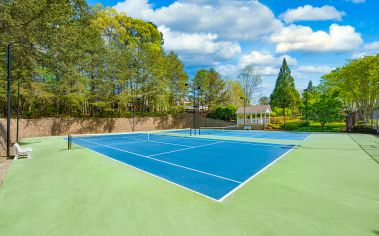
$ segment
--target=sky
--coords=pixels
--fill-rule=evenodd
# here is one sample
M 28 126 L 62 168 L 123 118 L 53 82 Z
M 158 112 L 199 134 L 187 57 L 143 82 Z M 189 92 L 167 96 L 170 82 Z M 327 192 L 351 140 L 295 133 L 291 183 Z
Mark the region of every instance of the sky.
M 308 81 L 312 80 L 314 84 L 318 84 L 322 75 L 328 73 L 335 68 L 343 66 L 347 60 L 379 53 L 379 18 L 376 13 L 379 8 L 379 0 L 290 0 L 284 1 L 274 0 L 100 0 L 87 0 L 89 5 L 100 4 L 111 7 L 132 17 L 154 22 L 163 34 L 165 43 L 164 48 L 167 52 L 173 51 L 181 58 L 189 75 L 193 77 L 199 68 L 213 68 L 220 72 L 225 79 L 237 79 L 239 71 L 248 65 L 253 65 L 256 71 L 262 75 L 262 83 L 256 93 L 256 98 L 263 96 L 269 96 L 273 89 L 283 58 L 286 58 L 295 79 L 296 88 L 300 91 L 307 87 Z

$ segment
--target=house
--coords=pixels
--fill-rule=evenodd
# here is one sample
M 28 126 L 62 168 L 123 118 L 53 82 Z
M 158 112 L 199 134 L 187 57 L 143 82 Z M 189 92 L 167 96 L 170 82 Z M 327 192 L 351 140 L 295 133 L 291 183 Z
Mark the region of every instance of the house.
M 268 105 L 259 105 L 257 106 L 239 107 L 236 113 L 237 115 L 237 125 L 259 125 L 266 124 L 270 123 L 270 119 L 272 111 L 270 106 Z M 244 120 L 244 113 L 245 115 L 245 123 Z

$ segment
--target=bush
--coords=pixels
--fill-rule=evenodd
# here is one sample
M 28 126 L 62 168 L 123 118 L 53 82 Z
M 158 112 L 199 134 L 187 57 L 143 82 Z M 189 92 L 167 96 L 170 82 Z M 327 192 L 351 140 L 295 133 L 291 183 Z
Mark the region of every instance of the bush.
M 283 129 L 285 128 L 285 130 L 294 130 L 298 129 L 301 125 L 302 122 L 300 121 L 289 121 L 291 122 L 286 122 L 285 127 L 284 126 L 284 122 L 281 126 L 282 130 Z
M 369 126 L 365 125 L 357 125 L 353 127 L 352 130 L 353 133 L 368 133 L 372 134 L 377 133 L 377 131 Z
M 208 117 L 221 120 L 230 121 L 234 121 L 236 118 L 236 113 L 237 109 L 235 106 L 229 105 L 227 106 L 220 106 L 216 107 L 211 111 L 208 113 Z
M 277 129 L 275 130 L 280 129 L 281 129 L 282 125 L 282 123 L 277 123 L 273 124 L 275 123 L 269 123 L 271 124 L 267 124 L 265 128 L 266 129 Z

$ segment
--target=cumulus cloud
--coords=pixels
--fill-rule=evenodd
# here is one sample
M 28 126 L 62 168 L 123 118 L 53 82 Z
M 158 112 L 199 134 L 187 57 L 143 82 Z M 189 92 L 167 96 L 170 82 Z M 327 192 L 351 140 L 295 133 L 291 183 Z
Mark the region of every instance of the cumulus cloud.
M 336 8 L 332 6 L 328 6 L 328 5 L 320 7 L 314 7 L 310 5 L 306 5 L 304 6 L 299 6 L 298 8 L 294 9 L 290 9 L 280 15 L 280 18 L 284 20 L 285 22 L 290 23 L 298 21 L 306 21 L 327 20 L 341 20 L 342 18 L 345 14 L 345 12 L 336 10 Z
M 118 2 L 113 8 L 120 12 L 123 12 L 132 17 L 135 18 L 145 19 L 151 17 L 153 14 L 152 5 L 148 3 L 148 0 L 127 0 L 123 2 Z
M 245 66 L 252 65 L 257 72 L 264 76 L 275 76 L 278 74 L 280 66 L 282 65 L 283 58 L 285 58 L 290 66 L 297 66 L 297 60 L 289 55 L 281 55 L 277 56 L 267 52 L 252 51 L 251 53 L 247 54 L 241 56 L 237 64 L 228 64 L 218 65 L 215 69 L 219 72 L 224 76 L 229 77 L 237 77 L 239 71 L 245 67 Z
M 379 41 L 375 41 L 377 42 L 373 42 L 365 45 L 364 48 L 364 49 L 369 50 L 379 50 Z
M 124 12 L 132 17 L 154 22 L 158 26 L 164 25 L 174 31 L 179 31 L 189 33 L 210 33 L 217 34 L 220 38 L 233 40 L 240 39 L 248 40 L 255 39 L 273 32 L 281 27 L 281 22 L 277 19 L 269 8 L 257 1 L 253 0 L 242 1 L 218 0 L 214 1 L 202 0 L 179 0 L 166 7 L 162 7 L 154 10 L 147 0 L 127 0 L 117 4 L 114 8 L 121 12 Z
M 362 58 L 365 56 L 367 56 L 379 54 L 379 41 L 377 41 L 370 43 L 366 44 L 359 50 L 353 53 L 352 58 L 353 59 Z
M 355 28 L 351 26 L 341 26 L 333 23 L 329 28 L 329 32 L 319 31 L 314 31 L 308 26 L 291 25 L 287 27 L 283 27 L 281 31 L 274 33 L 271 37 L 271 41 L 277 44 L 276 49 L 277 52 L 299 51 L 318 52 L 332 52 L 351 51 L 358 48 L 363 42 L 361 35 L 355 31 Z
M 298 61 L 294 58 L 288 55 L 275 56 L 269 52 L 265 52 L 253 51 L 252 52 L 246 55 L 241 56 L 239 64 L 242 67 L 249 65 L 262 66 L 281 66 L 284 57 L 287 61 L 289 65 L 296 65 Z
M 333 70 L 335 69 L 335 68 L 328 66 L 317 66 L 310 65 L 306 66 L 300 66 L 295 70 L 302 73 L 310 73 L 321 74 L 325 74 L 329 73 Z
M 361 3 L 365 3 L 366 0 L 347 0 L 347 1 L 357 4 Z
M 211 64 L 215 62 L 223 61 L 228 60 L 241 53 L 241 49 L 238 43 L 234 43 L 226 41 L 220 41 L 217 35 L 215 34 L 194 33 L 192 34 L 176 32 L 171 31 L 170 29 L 164 26 L 160 26 L 158 29 L 163 33 L 165 42 L 164 46 L 166 50 L 173 51 L 177 52 L 181 56 L 183 60 L 191 64 L 197 64 L 202 63 Z

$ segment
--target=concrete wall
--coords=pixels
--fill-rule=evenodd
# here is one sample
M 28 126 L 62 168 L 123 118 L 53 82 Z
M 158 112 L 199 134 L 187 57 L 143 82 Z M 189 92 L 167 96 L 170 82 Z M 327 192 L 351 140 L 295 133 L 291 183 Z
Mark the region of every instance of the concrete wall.
M 73 134 L 100 133 L 111 133 L 137 131 L 187 128 L 193 126 L 193 114 L 186 113 L 162 117 L 148 117 L 126 118 L 52 118 L 30 119 L 20 119 L 19 138 L 30 137 L 55 136 Z M 0 119 L 0 153 L 3 157 L 5 153 L 6 131 L 6 119 Z M 207 126 L 225 126 L 236 125 L 235 123 L 207 118 Z M 12 144 L 16 139 L 16 119 L 11 119 L 11 138 Z M 196 126 L 204 126 L 205 122 L 204 117 L 196 116 Z

